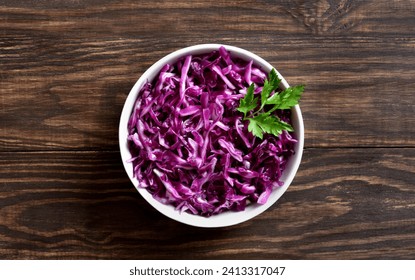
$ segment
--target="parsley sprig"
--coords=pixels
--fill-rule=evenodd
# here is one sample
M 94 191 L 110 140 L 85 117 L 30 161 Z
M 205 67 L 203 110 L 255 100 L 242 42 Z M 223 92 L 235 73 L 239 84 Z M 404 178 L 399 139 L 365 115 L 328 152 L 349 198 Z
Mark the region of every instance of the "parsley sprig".
M 280 92 L 276 91 L 279 87 L 281 80 L 278 76 L 276 70 L 272 69 L 269 74 L 267 80 L 266 78 L 260 95 L 260 103 L 258 103 L 259 97 L 255 97 L 254 94 L 255 87 L 253 82 L 247 89 L 247 94 L 241 99 L 237 110 L 245 115 L 243 119 L 249 121 L 248 129 L 253 135 L 262 139 L 264 133 L 272 134 L 277 137 L 285 130 L 290 132 L 294 130 L 291 125 L 279 119 L 273 112 L 279 109 L 289 109 L 297 104 L 304 90 L 304 85 L 299 85 L 288 88 Z M 264 107 L 267 105 L 272 105 L 270 106 Z

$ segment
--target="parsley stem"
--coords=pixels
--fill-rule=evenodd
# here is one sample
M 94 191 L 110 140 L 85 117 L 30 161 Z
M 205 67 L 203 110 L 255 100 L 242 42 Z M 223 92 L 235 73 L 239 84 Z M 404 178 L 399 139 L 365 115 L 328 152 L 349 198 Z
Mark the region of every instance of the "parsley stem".
M 274 106 L 276 107 L 274 107 L 267 112 L 270 113 L 271 113 L 278 109 L 278 107 Z

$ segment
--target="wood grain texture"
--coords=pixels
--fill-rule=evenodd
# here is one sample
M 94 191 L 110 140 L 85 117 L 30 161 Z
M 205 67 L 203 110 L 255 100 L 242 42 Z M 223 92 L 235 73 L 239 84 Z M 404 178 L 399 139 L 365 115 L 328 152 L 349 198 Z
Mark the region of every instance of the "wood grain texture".
M 0 162 L 0 175 L 2 187 L 0 193 L 0 239 L 0 258 L 83 258 L 162 259 L 169 258 L 192 259 L 226 259 L 230 258 L 253 259 L 273 258 L 308 259 L 415 258 L 415 196 L 413 167 L 415 163 L 415 152 L 411 149 L 374 149 L 313 149 L 305 151 L 303 163 L 293 184 L 279 202 L 261 215 L 243 224 L 221 229 L 202 229 L 180 224 L 163 216 L 146 203 L 135 190 L 125 175 L 117 152 L 43 152 L 3 153 Z
M 91 43 L 78 40 L 67 45 L 57 41 L 53 43 L 56 53 L 49 53 L 39 61 L 39 55 L 29 54 L 25 59 L 25 68 L 21 69 L 21 61 L 16 60 L 3 64 L 2 94 L 3 106 L 0 114 L 3 124 L 0 150 L 59 149 L 115 149 L 117 145 L 117 133 L 119 117 L 127 94 L 140 74 L 163 54 L 152 50 L 153 42 L 141 43 L 137 40 L 120 40 Z M 415 127 L 415 100 L 413 90 L 415 86 L 415 57 L 414 52 L 415 40 L 403 47 L 401 40 L 379 39 L 332 39 L 291 38 L 285 42 L 277 42 L 271 46 L 279 51 L 275 53 L 262 49 L 256 51 L 279 69 L 291 84 L 306 83 L 306 91 L 301 106 L 304 115 L 306 132 L 306 147 L 351 146 L 415 146 Z M 139 44 L 144 52 L 137 53 L 133 50 Z M 245 45 L 246 49 L 255 49 L 255 45 Z M 62 58 L 62 53 L 74 59 Z M 303 48 L 308 49 L 307 53 L 302 52 Z M 399 52 L 400 57 L 396 58 L 395 53 Z M 60 66 L 52 65 L 61 62 Z M 270 45 L 264 40 L 264 45 Z
M 70 1 L 66 0 L 48 1 L 25 1 L 2 0 L 0 15 L 6 19 L 0 26 L 13 27 L 18 31 L 45 32 L 60 36 L 70 35 L 86 37 L 90 36 L 127 35 L 137 35 L 148 34 L 163 39 L 162 35 L 174 33 L 182 37 L 184 33 L 207 36 L 211 32 L 220 32 L 227 31 L 230 37 L 236 38 L 235 32 L 263 32 L 285 36 L 295 34 L 310 34 L 323 35 L 328 34 L 375 35 L 413 35 L 414 27 L 409 25 L 414 21 L 415 4 L 413 0 L 374 1 L 358 0 L 319 0 L 315 1 L 287 0 L 275 1 L 271 0 L 211 1 L 183 1 L 165 0 L 161 1 L 107 0 Z
M 259 3 L 219 2 L 215 4 L 202 2 L 187 4 L 167 1 L 161 4 L 142 2 L 109 1 L 101 6 L 93 2 L 67 3 L 68 7 L 60 8 L 57 2 L 29 6 L 22 4 L 16 7 L 11 3 L 0 6 L 0 27 L 2 31 L 0 50 L 0 88 L 2 97 L 0 150 L 117 149 L 117 127 L 121 110 L 127 94 L 141 74 L 153 63 L 173 50 L 197 43 L 216 42 L 235 45 L 248 49 L 265 58 L 279 70 L 291 84 L 306 83 L 306 94 L 301 104 L 304 115 L 308 147 L 359 146 L 415 146 L 415 113 L 415 96 L 413 92 L 415 85 L 415 40 L 414 36 L 415 12 L 409 2 L 396 5 L 395 13 L 385 12 L 385 6 L 391 7 L 390 1 L 383 1 L 378 5 L 370 5 L 365 1 L 340 1 L 338 7 L 321 0 L 309 5 L 283 1 L 276 5 L 264 2 Z M 329 29 L 324 23 L 311 28 L 309 17 L 339 25 L 339 20 L 353 20 L 360 18 L 346 36 L 336 28 Z M 379 29 L 380 35 L 367 26 L 377 16 L 377 23 L 387 22 L 395 26 L 393 31 L 388 28 Z M 288 33 L 278 29 L 283 26 L 291 28 Z M 300 14 L 305 20 L 299 22 Z M 365 28 L 372 30 L 363 34 Z M 178 18 L 177 12 L 184 13 Z
M 0 0 L 0 259 L 290 259 L 415 259 L 415 0 L 391 0 L 245 1 L 180 1 L 86 0 L 22 1 Z M 306 92 L 301 102 L 305 126 L 305 152 L 299 172 L 290 188 L 277 204 L 253 220 L 229 228 L 217 229 L 201 229 L 183 225 L 164 217 L 145 202 L 134 189 L 123 169 L 118 151 L 118 123 L 123 104 L 134 83 L 149 66 L 168 53 L 183 47 L 200 43 L 218 43 L 238 46 L 258 54 L 277 68 L 291 84 L 306 84 Z

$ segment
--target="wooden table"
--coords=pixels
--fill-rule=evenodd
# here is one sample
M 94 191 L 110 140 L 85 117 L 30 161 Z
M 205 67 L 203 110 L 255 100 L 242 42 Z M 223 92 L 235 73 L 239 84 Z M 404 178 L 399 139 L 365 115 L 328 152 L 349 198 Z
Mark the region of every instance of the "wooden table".
M 345 1 L 134 1 L 130 0 L 44 1 L 21 1 L 5 0 L 0 2 L 0 87 L 1 99 L 0 122 L 0 259 L 415 259 L 415 0 Z M 307 86 L 301 104 L 305 125 L 305 151 L 298 174 L 285 195 L 266 212 L 247 222 L 227 228 L 205 229 L 183 225 L 163 216 L 144 201 L 131 184 L 123 168 L 119 154 L 117 137 L 119 117 L 128 92 L 143 72 L 162 56 L 180 48 L 198 43 L 218 43 L 238 46 L 258 54 L 275 66 L 292 85 L 303 83 Z

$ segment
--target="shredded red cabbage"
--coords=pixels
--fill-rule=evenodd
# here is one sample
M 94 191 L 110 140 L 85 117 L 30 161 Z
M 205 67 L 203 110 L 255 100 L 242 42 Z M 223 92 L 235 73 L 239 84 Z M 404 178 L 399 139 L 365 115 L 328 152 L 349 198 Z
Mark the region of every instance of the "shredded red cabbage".
M 155 80 L 147 82 L 140 91 L 128 124 L 128 144 L 132 157 L 133 170 L 141 188 L 145 188 L 160 202 L 173 205 L 178 210 L 204 216 L 209 216 L 226 211 L 243 211 L 248 204 L 256 203 L 265 204 L 274 188 L 280 187 L 283 183 L 280 178 L 288 159 L 294 152 L 294 146 L 297 141 L 291 134 L 285 131 L 277 138 L 272 135 L 264 135 L 264 140 L 254 137 L 247 129 L 248 123 L 242 120 L 243 114 L 236 110 L 249 85 L 255 83 L 255 93 L 259 94 L 267 74 L 251 61 L 245 61 L 234 57 L 222 46 L 218 51 L 213 51 L 207 54 L 183 57 L 173 64 L 164 66 Z M 281 110 L 275 112 L 284 122 L 291 123 L 290 110 Z

